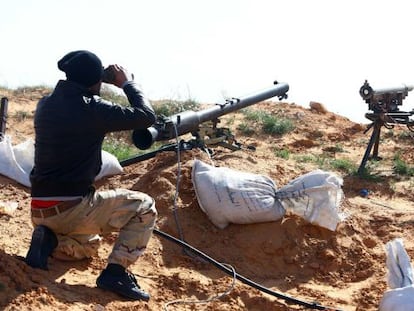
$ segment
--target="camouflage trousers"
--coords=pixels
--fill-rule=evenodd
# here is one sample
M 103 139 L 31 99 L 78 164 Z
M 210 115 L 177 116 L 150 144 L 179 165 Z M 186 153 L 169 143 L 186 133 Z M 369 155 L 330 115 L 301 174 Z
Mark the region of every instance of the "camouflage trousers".
M 144 193 L 123 189 L 100 191 L 93 192 L 83 198 L 79 204 L 60 214 L 46 218 L 31 217 L 34 225 L 45 225 L 56 233 L 58 240 L 58 245 L 53 254 L 58 260 L 63 254 L 64 260 L 74 260 L 92 257 L 97 251 L 101 235 L 106 235 L 113 232 L 119 232 L 111 253 L 108 259 L 108 263 L 120 264 L 126 268 L 137 260 L 146 248 L 155 225 L 157 214 L 154 199 Z

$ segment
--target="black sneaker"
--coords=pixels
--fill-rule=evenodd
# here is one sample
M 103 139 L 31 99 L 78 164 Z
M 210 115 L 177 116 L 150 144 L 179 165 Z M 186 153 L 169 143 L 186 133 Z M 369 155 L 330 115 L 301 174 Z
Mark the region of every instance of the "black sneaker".
M 35 226 L 32 236 L 32 238 L 29 250 L 26 256 L 25 262 L 30 266 L 34 268 L 39 268 L 44 270 L 48 270 L 47 263 L 48 258 L 52 253 L 58 244 L 57 238 L 53 231 L 47 227 L 42 225 Z
M 134 300 L 142 300 L 147 301 L 150 299 L 150 295 L 140 288 L 138 284 L 134 275 L 126 271 L 120 275 L 116 275 L 109 272 L 105 269 L 101 273 L 96 282 L 97 286 L 102 289 L 111 291 L 120 295 L 127 298 Z

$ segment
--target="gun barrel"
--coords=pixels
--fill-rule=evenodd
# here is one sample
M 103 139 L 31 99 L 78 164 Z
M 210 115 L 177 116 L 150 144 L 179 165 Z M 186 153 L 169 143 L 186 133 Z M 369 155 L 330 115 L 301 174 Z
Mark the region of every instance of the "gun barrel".
M 274 86 L 256 93 L 250 95 L 240 99 L 232 99 L 228 100 L 223 104 L 219 104 L 212 107 L 199 112 L 200 121 L 201 123 L 210 120 L 214 119 L 221 116 L 235 111 L 249 106 L 276 96 L 282 96 L 288 92 L 289 88 L 288 84 L 285 83 L 281 83 Z
M 398 86 L 392 87 L 378 88 L 374 89 L 369 85 L 367 81 L 366 80 L 364 84 L 360 89 L 360 93 L 361 97 L 365 100 L 369 100 L 374 98 L 383 96 L 385 94 L 401 94 L 404 98 L 408 93 L 414 89 L 414 86 L 402 84 Z
M 6 127 L 7 116 L 8 104 L 8 98 L 4 97 L 2 97 L 0 103 L 0 139 L 1 141 L 4 135 L 5 135 Z
M 414 87 L 410 85 L 408 85 L 402 84 L 402 85 L 394 87 L 388 87 L 384 88 L 374 89 L 374 93 L 378 95 L 380 95 L 388 93 L 408 93 L 408 92 L 413 90 Z
M 290 86 L 286 83 L 275 83 L 273 86 L 242 98 L 234 98 L 226 100 L 223 104 L 217 104 L 212 107 L 197 112 L 191 111 L 185 111 L 171 116 L 144 130 L 134 130 L 132 137 L 133 142 L 136 147 L 142 150 L 147 149 L 151 146 L 153 142 L 172 139 L 178 136 L 195 131 L 198 129 L 199 124 L 207 121 L 214 120 L 221 116 L 260 102 L 276 96 L 280 98 L 286 98 Z

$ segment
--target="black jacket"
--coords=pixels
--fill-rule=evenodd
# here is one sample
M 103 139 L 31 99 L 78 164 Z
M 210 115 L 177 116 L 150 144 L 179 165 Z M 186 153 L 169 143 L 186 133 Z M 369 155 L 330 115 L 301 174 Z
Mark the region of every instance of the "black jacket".
M 133 129 L 146 129 L 155 122 L 156 118 L 153 108 L 133 81 L 127 83 L 124 87 L 124 91 L 132 107 L 123 107 L 93 95 L 85 88 L 73 82 L 61 80 L 59 81 L 52 94 L 40 100 L 37 106 L 34 119 L 35 135 L 35 152 L 34 167 L 30 176 L 32 197 L 77 196 L 86 194 L 89 190 L 102 165 L 101 153 L 103 140 L 106 133 L 110 132 Z

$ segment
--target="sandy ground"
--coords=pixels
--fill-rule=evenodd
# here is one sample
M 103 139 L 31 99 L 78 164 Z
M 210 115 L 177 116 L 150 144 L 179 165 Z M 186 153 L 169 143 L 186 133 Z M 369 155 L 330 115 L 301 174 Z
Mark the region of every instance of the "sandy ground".
M 224 229 L 216 228 L 199 207 L 191 179 L 191 170 L 194 159 L 209 161 L 205 153 L 197 149 L 181 153 L 181 175 L 177 203 L 174 209 L 177 174 L 177 155 L 173 152 L 164 152 L 154 158 L 125 167 L 122 174 L 103 179 L 95 185 L 99 190 L 121 187 L 146 192 L 155 198 L 159 215 L 156 228 L 175 237 L 183 236 L 186 242 L 219 262 L 231 265 L 239 274 L 269 289 L 272 293 L 265 293 L 234 279 L 201 258 L 190 254 L 176 244 L 157 235 L 153 235 L 146 253 L 129 269 L 136 274 L 141 285 L 150 292 L 152 297 L 149 302 L 132 302 L 96 288 L 95 281 L 106 261 L 116 234 L 104 238 L 98 255 L 87 261 L 65 262 L 50 258 L 48 271 L 33 269 L 23 262 L 31 237 L 32 227 L 29 215 L 30 189 L 0 174 L 0 201 L 18 202 L 18 208 L 12 214 L 0 213 L 0 310 L 275 310 L 302 310 L 313 309 L 285 299 L 289 297 L 317 306 L 342 310 L 377 310 L 380 299 L 387 288 L 384 244 L 396 237 L 403 238 L 408 255 L 414 258 L 414 229 L 413 178 L 394 174 L 391 169 L 393 156 L 398 152 L 409 165 L 413 165 L 413 138 L 398 134 L 408 130 L 400 127 L 382 132 L 380 155 L 384 158 L 374 166 L 381 180 L 366 180 L 339 170 L 333 170 L 344 179 L 343 191 L 346 197 L 341 207 L 349 215 L 334 232 L 308 223 L 299 217 L 289 214 L 279 221 L 245 225 L 231 225 Z M 235 129 L 244 116 L 238 112 L 224 118 L 243 146 L 254 145 L 257 151 L 246 149 L 235 151 L 217 147 L 212 161 L 215 165 L 268 176 L 280 187 L 297 177 L 318 168 L 318 162 L 301 160 L 299 156 L 312 155 L 351 160 L 358 167 L 367 145 L 370 133 L 363 134 L 367 124 L 358 124 L 338 115 L 313 111 L 288 102 L 256 104 L 254 108 L 291 118 L 297 127 L 293 132 L 279 137 L 260 135 L 245 136 Z M 0 96 L 9 96 L 9 115 L 7 132 L 16 144 L 33 137 L 33 113 L 37 101 L 45 91 L 39 89 L 18 94 L 1 90 Z M 291 156 L 287 159 L 275 156 L 274 148 L 289 150 Z M 369 197 L 361 197 L 358 191 L 369 188 Z M 211 297 L 223 294 L 220 299 L 207 302 Z M 177 300 L 197 303 L 172 303 Z

